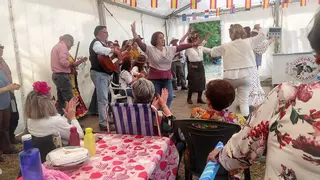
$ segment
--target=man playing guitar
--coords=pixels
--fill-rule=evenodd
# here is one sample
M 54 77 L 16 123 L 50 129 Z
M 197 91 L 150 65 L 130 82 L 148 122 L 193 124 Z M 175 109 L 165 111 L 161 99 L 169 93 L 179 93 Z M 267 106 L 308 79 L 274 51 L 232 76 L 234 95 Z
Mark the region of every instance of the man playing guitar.
M 106 131 L 106 127 L 105 106 L 108 102 L 109 85 L 112 77 L 113 71 L 109 71 L 105 68 L 99 63 L 99 59 L 101 56 L 105 57 L 109 57 L 113 54 L 119 55 L 121 51 L 107 47 L 108 32 L 106 26 L 97 26 L 94 31 L 95 39 L 93 39 L 90 45 L 89 49 L 90 57 L 89 57 L 91 64 L 91 78 L 95 86 L 96 90 L 98 105 L 99 120 L 99 124 L 100 130 Z

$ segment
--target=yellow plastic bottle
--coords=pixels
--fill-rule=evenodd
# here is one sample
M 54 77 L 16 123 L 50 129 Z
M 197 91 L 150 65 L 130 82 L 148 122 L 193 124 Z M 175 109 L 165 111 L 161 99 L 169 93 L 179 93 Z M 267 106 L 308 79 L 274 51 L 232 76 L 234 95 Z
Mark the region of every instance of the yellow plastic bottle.
M 84 143 L 84 147 L 89 151 L 90 157 L 94 156 L 96 153 L 95 137 L 96 136 L 92 133 L 93 129 L 91 128 L 86 128 L 85 130 Z

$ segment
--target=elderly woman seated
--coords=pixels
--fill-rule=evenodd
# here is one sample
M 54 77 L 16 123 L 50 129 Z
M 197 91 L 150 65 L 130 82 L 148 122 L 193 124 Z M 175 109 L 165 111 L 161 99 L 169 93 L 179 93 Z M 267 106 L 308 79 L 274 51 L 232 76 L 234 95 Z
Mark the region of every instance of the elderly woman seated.
M 206 94 L 205 92 L 206 99 L 206 103 L 209 109 L 208 110 L 200 108 L 194 108 L 191 113 L 191 118 L 204 119 L 212 120 L 216 120 L 239 124 L 242 127 L 244 127 L 246 123 L 246 119 L 240 114 L 235 114 L 231 112 L 228 112 L 227 108 L 232 104 L 235 98 L 235 90 L 229 82 L 225 80 L 211 80 L 206 86 Z M 235 171 L 229 173 L 235 179 L 243 179 L 245 175 L 244 176 L 243 170 Z M 199 128 L 215 128 L 208 125 L 202 124 L 195 124 L 193 125 Z M 187 164 L 189 161 L 189 152 L 187 148 L 186 153 L 185 159 Z
M 152 82 L 144 78 L 141 78 L 137 80 L 132 84 L 132 91 L 135 103 L 150 104 L 157 108 L 155 109 L 160 109 L 163 111 L 158 111 L 159 117 L 159 121 L 161 125 L 161 131 L 163 132 L 167 132 L 171 131 L 170 122 L 175 119 L 175 118 L 166 104 L 168 96 L 168 90 L 166 89 L 162 89 L 161 97 L 159 94 L 155 95 L 155 88 Z M 156 123 L 155 126 L 157 125 Z
M 228 81 L 224 80 L 211 80 L 206 86 L 206 93 L 205 91 L 206 99 L 206 103 L 209 109 L 208 110 L 197 107 L 197 108 L 192 109 L 191 116 L 191 118 L 205 119 L 212 120 L 217 120 L 234 123 L 241 125 L 243 127 L 245 126 L 246 120 L 243 116 L 239 114 L 235 114 L 231 112 L 228 112 L 227 108 L 231 105 L 235 98 L 235 91 L 231 84 Z

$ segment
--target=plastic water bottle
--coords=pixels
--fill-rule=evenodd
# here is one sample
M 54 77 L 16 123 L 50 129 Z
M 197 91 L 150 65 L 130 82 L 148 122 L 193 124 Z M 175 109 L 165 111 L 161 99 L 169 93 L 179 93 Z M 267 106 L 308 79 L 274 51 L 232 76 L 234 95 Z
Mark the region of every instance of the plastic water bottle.
M 91 128 L 86 128 L 85 130 L 84 143 L 84 147 L 89 151 L 90 157 L 94 156 L 96 153 L 95 138 L 94 134 L 92 133 L 93 129 Z
M 23 151 L 19 153 L 20 166 L 23 179 L 24 180 L 43 180 L 43 176 L 42 167 L 39 149 L 35 148 L 33 148 L 32 140 L 32 136 L 29 134 L 22 136 L 23 145 L 24 149 Z
M 74 126 L 73 125 L 70 129 L 69 144 L 69 146 L 80 146 L 80 137 L 78 131 L 77 133 L 77 128 Z
M 216 162 L 212 161 L 209 161 L 206 166 L 199 180 L 214 180 L 217 173 L 220 167 L 220 164 Z M 219 149 L 217 150 L 222 150 L 223 146 L 223 143 L 219 141 L 215 148 Z

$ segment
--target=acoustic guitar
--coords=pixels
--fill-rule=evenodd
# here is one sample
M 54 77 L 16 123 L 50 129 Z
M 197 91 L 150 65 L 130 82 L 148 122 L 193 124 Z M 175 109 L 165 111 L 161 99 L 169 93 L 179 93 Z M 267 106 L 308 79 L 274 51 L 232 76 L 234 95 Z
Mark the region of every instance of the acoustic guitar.
M 107 72 L 117 72 L 117 71 L 119 67 L 119 61 L 121 61 L 121 53 L 117 50 L 116 49 L 114 53 L 109 55 L 110 56 L 98 55 L 98 61 L 102 68 Z

